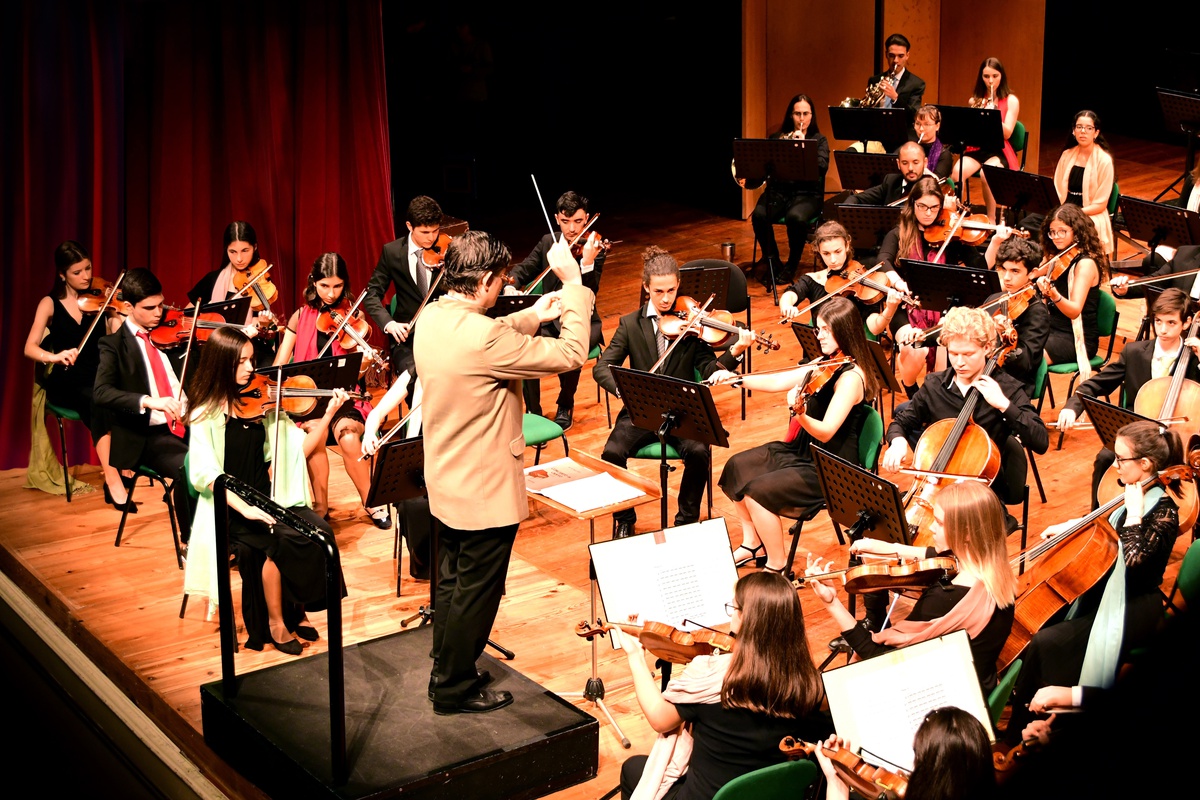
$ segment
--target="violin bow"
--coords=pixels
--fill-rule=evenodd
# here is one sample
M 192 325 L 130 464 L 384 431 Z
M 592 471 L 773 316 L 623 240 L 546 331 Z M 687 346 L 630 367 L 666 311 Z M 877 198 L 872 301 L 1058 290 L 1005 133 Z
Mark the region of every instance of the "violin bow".
M 176 398 L 177 402 L 182 402 L 185 379 L 190 358 L 190 351 L 195 340 L 201 304 L 196 302 L 193 314 L 193 319 L 185 351 L 185 355 L 179 378 L 179 389 Z
M 356 300 L 352 305 L 349 311 L 343 318 L 335 330 L 329 337 L 325 345 L 318 354 L 317 358 L 323 358 L 332 345 L 332 344 L 341 334 L 365 298 L 367 291 L 365 287 Z
M 263 304 L 265 310 L 270 310 L 265 295 L 257 285 L 261 280 L 273 266 L 273 264 L 268 263 L 266 267 L 250 278 L 245 286 L 235 294 L 235 298 L 240 297 L 245 295 L 247 291 L 253 289 Z
M 939 249 L 933 260 L 934 262 L 938 262 L 942 259 L 943 255 L 949 244 L 953 239 L 955 234 L 961 227 L 966 218 L 965 214 L 960 213 L 955 215 L 956 219 L 951 229 L 947 235 L 942 245 Z
M 414 398 L 414 403 L 410 406 L 409 410 L 384 436 L 380 438 L 376 448 L 376 453 L 393 438 L 398 431 L 402 430 L 411 417 L 421 408 L 421 402 L 419 399 Z M 358 462 L 371 457 L 364 453 L 359 457 Z M 420 390 L 415 390 L 418 394 Z
M 105 313 L 112 300 L 117 295 L 120 285 L 128 270 L 128 268 L 122 270 L 115 282 L 111 291 L 105 300 L 81 341 L 78 348 L 81 352 L 100 320 L 104 318 Z
M 824 297 L 806 307 L 804 311 L 811 315 L 814 309 L 834 296 L 841 296 L 842 291 L 864 280 L 882 268 L 883 264 L 882 262 L 866 270 L 858 276 L 848 281 L 835 293 L 829 293 Z M 785 318 L 780 320 L 780 324 L 790 324 L 792 321 Z
M 444 269 L 438 271 L 421 303 L 409 323 L 410 330 L 416 323 L 421 313 L 428 303 L 439 285 L 444 273 Z M 418 268 L 424 268 L 422 265 L 418 264 Z
M 549 231 L 552 237 L 557 241 L 556 234 L 545 204 L 539 189 L 535 176 L 531 172 L 531 178 L 539 201 L 539 205 L 543 213 L 548 226 Z
M 695 317 L 691 319 L 685 327 L 654 365 L 647 372 L 654 373 L 669 357 L 673 351 L 690 331 L 695 330 L 700 321 L 701 317 L 705 315 L 709 304 L 713 302 L 715 298 L 715 294 L 710 294 L 710 296 L 699 310 Z
M 548 265 L 521 293 L 521 295 L 528 295 L 538 284 L 554 268 Z M 591 216 L 590 220 L 584 228 L 569 244 L 573 247 L 587 232 L 599 217 L 599 212 Z

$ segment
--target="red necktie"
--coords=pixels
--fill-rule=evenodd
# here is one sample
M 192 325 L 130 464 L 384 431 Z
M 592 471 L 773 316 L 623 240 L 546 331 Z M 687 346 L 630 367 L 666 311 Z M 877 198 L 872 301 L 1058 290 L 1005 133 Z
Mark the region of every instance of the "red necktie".
M 135 335 L 144 342 L 147 352 L 159 397 L 173 397 L 173 393 L 163 360 L 163 356 L 152 343 L 149 335 L 146 331 L 138 330 Z M 168 427 L 173 434 L 181 438 L 185 435 L 184 425 L 178 420 L 168 420 Z

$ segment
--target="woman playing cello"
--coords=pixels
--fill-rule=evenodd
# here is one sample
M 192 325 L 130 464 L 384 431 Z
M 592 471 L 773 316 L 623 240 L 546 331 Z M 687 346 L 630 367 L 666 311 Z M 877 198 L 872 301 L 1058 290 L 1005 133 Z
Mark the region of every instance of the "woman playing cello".
M 1010 741 L 1024 729 L 1036 708 L 1026 709 L 1040 688 L 1047 686 L 1079 687 L 1071 695 L 1078 701 L 1085 687 L 1110 688 L 1123 657 L 1149 639 L 1162 619 L 1163 605 L 1159 590 L 1177 537 L 1180 533 L 1179 508 L 1171 494 L 1156 484 L 1145 490 L 1143 483 L 1167 468 L 1183 463 L 1181 437 L 1174 431 L 1152 421 L 1137 421 L 1121 427 L 1115 443 L 1116 463 L 1124 489 L 1125 502 L 1108 517 L 1119 538 L 1118 557 L 1109 577 L 1078 598 L 1072 618 L 1046 627 L 1034 635 L 1022 653 L 1023 664 L 1016 687 L 1008 729 Z M 1053 525 L 1042 537 L 1052 536 L 1057 530 Z
M 785 558 L 783 530 L 779 515 L 794 516 L 823 498 L 809 444 L 814 443 L 855 463 L 858 459 L 858 433 L 866 412 L 862 402 L 876 394 L 874 371 L 866 372 L 859 365 L 872 359 L 864 337 L 862 319 L 851 301 L 841 296 L 827 300 L 817 312 L 817 336 L 825 359 L 848 355 L 854 361 L 835 368 L 822 387 L 808 398 L 795 420 L 801 430 L 787 441 L 773 442 L 733 455 L 725 465 L 720 480 L 720 487 L 735 505 L 742 530 L 742 542 L 733 552 L 738 567 L 753 562 L 775 572 L 783 571 Z M 806 364 L 795 369 L 775 374 L 738 376 L 737 381 L 747 388 L 764 391 L 784 391 L 806 387 L 815 372 Z
M 857 621 L 842 604 L 832 583 L 814 579 L 807 581 L 840 628 L 845 639 L 861 658 L 869 658 L 895 648 L 923 641 L 959 630 L 966 630 L 970 638 L 971 649 L 982 690 L 985 695 L 996 685 L 996 660 L 1012 628 L 1016 581 L 1008 561 L 1003 507 L 991 490 L 975 481 L 948 485 L 935 496 L 933 529 L 935 553 L 952 553 L 958 562 L 958 572 L 950 583 L 935 583 L 924 590 L 906 619 L 875 634 Z M 852 544 L 852 553 L 922 558 L 930 553 L 919 548 L 864 539 Z M 831 571 L 833 563 L 824 564 L 809 554 L 807 575 L 817 575 Z

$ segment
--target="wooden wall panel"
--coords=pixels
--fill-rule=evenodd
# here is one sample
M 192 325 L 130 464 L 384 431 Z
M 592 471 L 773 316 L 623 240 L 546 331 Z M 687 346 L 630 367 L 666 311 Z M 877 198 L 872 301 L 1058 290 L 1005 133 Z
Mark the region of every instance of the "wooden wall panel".
M 939 100 L 939 75 L 943 67 L 940 61 L 940 44 L 944 39 L 944 33 L 940 28 L 943 4 L 938 0 L 883 0 L 884 7 L 882 40 L 879 44 L 880 59 L 883 52 L 883 43 L 890 34 L 899 33 L 905 36 L 911 44 L 908 68 L 926 81 L 925 101 L 935 103 Z M 967 8 L 966 4 L 948 3 L 944 6 L 954 6 L 960 9 Z

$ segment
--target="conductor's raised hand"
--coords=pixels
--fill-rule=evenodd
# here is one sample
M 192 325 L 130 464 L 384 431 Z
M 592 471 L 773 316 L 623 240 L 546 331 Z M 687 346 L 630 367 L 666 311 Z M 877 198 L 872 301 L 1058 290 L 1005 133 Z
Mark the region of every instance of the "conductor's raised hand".
M 540 323 L 544 323 L 557 319 L 561 316 L 562 308 L 561 294 L 558 292 L 552 292 L 543 295 L 536 301 L 532 307 L 535 312 Z
M 564 285 L 570 284 L 581 285 L 582 281 L 579 265 L 572 255 L 569 244 L 563 239 L 558 239 L 547 253 L 547 259 L 555 274 Z

